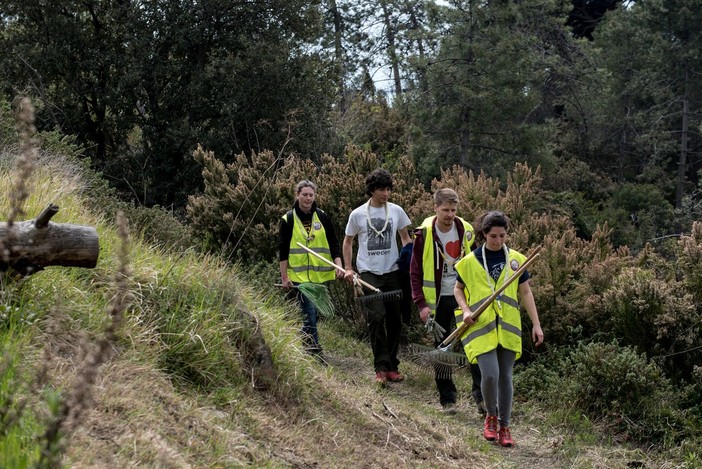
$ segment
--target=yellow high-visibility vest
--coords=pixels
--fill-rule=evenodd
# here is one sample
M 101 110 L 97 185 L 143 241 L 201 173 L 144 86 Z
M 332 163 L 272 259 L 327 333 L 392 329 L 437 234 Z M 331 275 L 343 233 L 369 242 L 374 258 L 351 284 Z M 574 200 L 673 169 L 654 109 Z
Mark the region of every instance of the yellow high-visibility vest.
M 438 303 L 437 299 L 435 279 L 435 264 L 433 230 L 433 222 L 436 217 L 428 217 L 423 222 L 421 226 L 424 240 L 423 255 L 423 276 L 422 289 L 425 300 L 431 311 L 433 317 Z M 474 240 L 474 231 L 472 225 L 459 217 L 457 217 L 463 225 L 464 231 L 462 242 L 462 253 L 470 253 Z
M 503 348 L 516 352 L 516 360 L 522 355 L 522 338 L 520 311 L 518 300 L 519 280 L 515 280 L 479 317 L 476 323 L 467 330 L 461 337 L 464 349 L 470 363 L 477 363 L 477 357 L 496 348 L 500 344 Z M 506 276 L 511 275 L 524 263 L 527 257 L 513 250 L 509 250 L 509 256 L 497 282 L 490 278 L 489 283 L 484 266 L 475 258 L 475 253 L 471 253 L 456 264 L 455 268 L 465 285 L 464 292 L 471 311 L 475 311 L 495 290 L 502 286 Z M 462 324 L 462 312 L 459 308 L 456 312 L 456 320 L 459 328 Z
M 292 220 L 288 220 L 288 213 L 281 218 L 293 223 L 288 260 L 287 274 L 290 280 L 296 283 L 310 282 L 315 283 L 321 283 L 335 279 L 334 268 L 306 251 L 296 244 L 299 242 L 323 257 L 333 262 L 324 227 L 315 211 L 312 218 L 310 233 L 306 233 L 302 223 L 293 209 L 292 214 Z

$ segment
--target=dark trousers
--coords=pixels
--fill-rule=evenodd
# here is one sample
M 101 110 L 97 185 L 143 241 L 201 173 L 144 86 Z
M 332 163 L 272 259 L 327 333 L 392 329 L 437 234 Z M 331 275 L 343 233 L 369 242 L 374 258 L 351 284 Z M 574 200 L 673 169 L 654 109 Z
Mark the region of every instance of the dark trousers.
M 412 313 L 412 306 L 413 304 L 412 299 L 411 282 L 409 272 L 405 272 L 401 270 L 398 270 L 398 274 L 400 278 L 402 293 L 403 291 L 403 296 L 399 303 L 401 313 L 402 321 L 405 325 L 409 325 L 411 323 Z
M 296 296 L 301 308 L 302 318 L 303 322 L 301 330 L 304 345 L 307 351 L 316 351 L 320 350 L 317 325 L 318 314 L 315 305 L 306 297 L 298 291 L 296 291 Z
M 476 403 L 477 404 L 483 401 L 483 396 L 481 386 L 482 377 L 479 365 L 477 364 L 470 364 L 470 369 L 472 380 L 472 389 L 471 393 Z
M 445 338 L 448 337 L 456 325 L 455 310 L 459 307 L 453 295 L 449 295 L 440 297 L 435 314 L 435 321 L 446 331 L 440 340 L 434 343 L 437 348 Z M 443 369 L 436 372 L 435 380 L 440 399 L 440 403 L 443 405 L 456 402 L 457 394 L 456 388 L 453 382 L 452 375 L 450 367 L 448 370 Z M 472 380 L 472 388 L 471 393 L 476 403 L 480 403 L 483 399 L 481 389 L 481 373 L 478 364 L 471 364 L 470 369 Z
M 453 294 L 449 296 L 441 296 L 436 309 L 434 319 L 445 331 L 441 339 L 435 342 L 434 346 L 438 347 L 441 343 L 455 328 L 455 316 L 454 311 L 458 306 Z M 435 377 L 436 386 L 438 391 L 441 405 L 445 405 L 451 403 L 455 403 L 457 399 L 457 391 L 454 383 L 452 379 L 452 369 L 446 369 L 436 370 Z
M 401 314 L 396 300 L 385 302 L 380 299 L 373 301 L 367 301 L 364 305 L 367 312 L 368 329 L 374 358 L 374 371 L 394 371 L 398 369 L 399 361 L 397 357 L 402 323 Z M 366 271 L 360 274 L 360 278 L 384 292 L 402 289 L 398 272 L 394 271 L 383 275 L 377 275 Z

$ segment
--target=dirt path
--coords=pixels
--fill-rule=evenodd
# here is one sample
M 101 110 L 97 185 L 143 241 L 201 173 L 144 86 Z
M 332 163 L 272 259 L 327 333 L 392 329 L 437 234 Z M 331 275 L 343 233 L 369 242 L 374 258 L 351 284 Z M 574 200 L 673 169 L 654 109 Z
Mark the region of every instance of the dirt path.
M 397 464 L 403 467 L 426 466 L 430 467 L 541 468 L 570 466 L 558 450 L 557 445 L 515 412 L 513 430 L 516 443 L 515 448 L 503 448 L 482 438 L 482 418 L 478 413 L 470 394 L 470 375 L 463 370 L 458 372 L 454 379 L 459 390 L 459 399 L 456 415 L 446 415 L 441 412 L 432 372 L 405 360 L 400 367 L 407 379 L 400 383 L 389 383 L 386 389 L 378 388 L 373 381 L 373 371 L 368 359 L 327 353 L 328 368 L 324 370 L 327 384 L 334 383 L 336 398 L 346 402 L 349 415 L 359 414 L 352 417 L 356 425 L 353 429 L 347 428 L 344 421 L 337 422 L 338 428 L 345 428 L 349 445 L 359 447 L 350 453 L 355 456 L 347 461 L 355 467 L 390 467 Z M 353 402 L 357 402 L 355 410 Z

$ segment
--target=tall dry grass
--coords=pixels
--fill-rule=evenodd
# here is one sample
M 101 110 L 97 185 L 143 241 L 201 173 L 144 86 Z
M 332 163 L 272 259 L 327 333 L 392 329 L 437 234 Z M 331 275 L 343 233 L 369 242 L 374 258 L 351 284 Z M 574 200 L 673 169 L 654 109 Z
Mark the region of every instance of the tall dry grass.
M 121 212 L 117 217 L 118 235 L 121 241 L 117 257 L 118 267 L 114 282 L 114 294 L 107 310 L 109 320 L 102 338 L 95 344 L 86 342 L 81 345 L 83 361 L 72 384 L 62 397 L 46 388 L 48 371 L 52 361 L 52 353 L 47 345 L 33 372 L 26 370 L 16 364 L 17 356 L 11 351 L 6 350 L 0 375 L 6 387 L 0 400 L 0 419 L 3 429 L 0 436 L 18 441 L 17 433 L 22 433 L 27 420 L 35 422 L 38 415 L 26 415 L 31 412 L 44 413 L 36 407 L 43 405 L 49 412 L 43 423 L 35 423 L 34 428 L 45 428 L 43 434 L 37 435 L 33 442 L 20 442 L 21 454 L 7 455 L 12 463 L 21 465 L 28 462 L 37 467 L 60 468 L 66 440 L 81 421 L 81 417 L 89 405 L 91 390 L 96 381 L 100 367 L 111 357 L 118 338 L 117 332 L 129 303 L 128 223 Z M 29 184 L 38 164 L 38 140 L 35 136 L 34 109 L 28 97 L 19 100 L 18 124 L 17 129 L 20 140 L 20 153 L 16 161 L 16 168 L 7 198 L 9 202 L 6 236 L 0 242 L 5 264 L 9 264 L 9 256 L 16 234 L 13 228 L 14 222 L 27 214 L 26 205 L 35 189 Z M 5 311 L 10 310 L 20 315 L 26 304 L 22 304 L 21 292 L 13 276 L 4 275 L 0 290 Z M 52 307 L 50 312 L 43 313 L 50 317 L 58 311 L 58 307 Z M 17 318 L 6 317 L 6 321 L 11 322 Z M 30 381 L 26 384 L 21 381 L 24 377 Z M 11 266 L 5 266 L 11 273 Z

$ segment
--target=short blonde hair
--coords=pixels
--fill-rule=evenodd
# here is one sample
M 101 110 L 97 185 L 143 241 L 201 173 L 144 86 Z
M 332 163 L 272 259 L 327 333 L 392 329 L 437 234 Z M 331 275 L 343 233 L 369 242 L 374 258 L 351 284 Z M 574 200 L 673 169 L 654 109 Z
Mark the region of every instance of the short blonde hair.
M 434 202 L 437 207 L 445 203 L 458 203 L 459 201 L 458 195 L 453 189 L 447 188 L 442 188 L 437 191 L 434 195 Z

